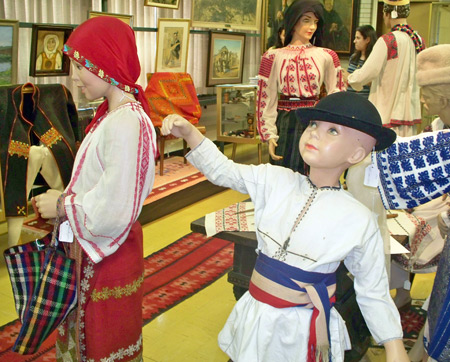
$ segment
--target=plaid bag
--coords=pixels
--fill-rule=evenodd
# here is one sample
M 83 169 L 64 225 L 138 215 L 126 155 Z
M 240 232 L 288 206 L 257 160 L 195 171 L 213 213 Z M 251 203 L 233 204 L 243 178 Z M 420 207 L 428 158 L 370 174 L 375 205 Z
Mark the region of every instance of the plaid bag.
M 51 241 L 49 237 L 22 245 L 15 246 L 5 250 L 4 255 L 11 281 L 15 302 L 16 310 L 21 321 L 22 325 L 19 335 L 12 349 L 15 352 L 22 354 L 32 354 L 36 352 L 44 341 L 63 321 L 71 310 L 75 308 L 77 303 L 75 261 L 67 256 L 65 249 L 58 241 L 56 237 L 57 223 L 52 234 Z

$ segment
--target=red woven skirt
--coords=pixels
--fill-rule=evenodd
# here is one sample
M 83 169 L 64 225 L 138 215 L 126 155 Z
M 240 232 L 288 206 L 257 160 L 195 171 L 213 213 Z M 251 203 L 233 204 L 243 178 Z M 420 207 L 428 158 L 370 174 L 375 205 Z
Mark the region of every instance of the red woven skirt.
M 77 262 L 79 266 L 78 301 L 78 309 L 71 314 L 59 329 L 57 341 L 57 360 L 66 361 L 88 360 L 93 361 L 107 360 L 130 361 L 142 361 L 142 321 L 143 275 L 144 270 L 143 257 L 143 239 L 141 226 L 137 221 L 132 227 L 128 238 L 115 253 L 95 265 L 82 250 L 75 251 Z

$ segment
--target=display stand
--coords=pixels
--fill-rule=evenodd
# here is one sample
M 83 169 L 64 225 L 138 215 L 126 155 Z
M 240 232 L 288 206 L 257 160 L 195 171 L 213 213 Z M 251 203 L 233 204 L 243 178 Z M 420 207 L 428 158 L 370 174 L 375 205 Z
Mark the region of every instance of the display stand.
M 235 159 L 237 144 L 256 144 L 258 148 L 258 163 L 262 163 L 262 145 L 256 127 L 256 95 L 257 85 L 231 84 L 233 85 L 222 85 L 216 86 L 217 90 L 217 141 L 222 142 L 229 142 L 233 143 L 232 156 L 230 158 Z

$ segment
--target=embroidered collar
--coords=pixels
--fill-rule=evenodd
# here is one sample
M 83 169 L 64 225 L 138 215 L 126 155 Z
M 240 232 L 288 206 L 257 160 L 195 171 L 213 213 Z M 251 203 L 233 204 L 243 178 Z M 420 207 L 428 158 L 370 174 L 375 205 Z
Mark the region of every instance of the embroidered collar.
M 330 186 L 318 187 L 311 181 L 309 177 L 306 178 L 311 188 L 315 189 L 316 190 L 323 190 L 338 191 L 342 190 L 342 186 L 339 181 L 339 186 Z
M 396 24 L 391 30 L 392 32 L 397 31 L 399 31 L 407 33 L 410 37 L 414 43 L 416 52 L 417 54 L 421 52 L 421 51 L 425 49 L 425 45 L 422 40 L 418 33 L 411 28 L 408 24 Z
M 290 44 L 285 47 L 286 49 L 290 50 L 299 51 L 297 50 L 302 50 L 313 47 L 314 46 L 310 43 L 309 43 L 305 45 L 290 45 Z

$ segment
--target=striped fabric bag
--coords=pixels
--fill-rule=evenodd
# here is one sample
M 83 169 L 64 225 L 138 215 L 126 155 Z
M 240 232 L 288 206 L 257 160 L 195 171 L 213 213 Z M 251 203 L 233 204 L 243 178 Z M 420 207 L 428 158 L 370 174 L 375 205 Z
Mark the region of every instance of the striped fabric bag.
M 43 342 L 64 320 L 70 311 L 74 309 L 77 303 L 75 261 L 69 258 L 63 246 L 59 244 L 56 235 L 56 225 L 50 242 L 49 237 L 22 245 L 15 246 L 5 250 L 4 255 L 11 281 L 15 302 L 16 310 L 22 323 L 21 329 L 12 350 L 20 354 L 31 354 L 36 353 Z

